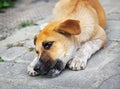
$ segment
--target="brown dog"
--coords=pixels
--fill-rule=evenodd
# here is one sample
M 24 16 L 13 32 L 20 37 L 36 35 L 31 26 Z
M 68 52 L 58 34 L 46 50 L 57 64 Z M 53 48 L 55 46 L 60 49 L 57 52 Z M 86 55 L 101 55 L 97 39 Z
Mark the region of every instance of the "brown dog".
M 33 76 L 41 74 L 42 75 L 47 75 L 51 77 L 54 77 L 60 74 L 67 64 L 70 69 L 75 70 L 80 70 L 85 69 L 87 62 L 87 61 L 91 56 L 93 54 L 98 50 L 104 46 L 106 42 L 106 35 L 104 29 L 105 29 L 106 19 L 105 14 L 103 9 L 98 1 L 99 0 L 59 0 L 59 1 L 56 5 L 53 11 L 53 18 L 44 29 L 40 33 L 35 36 L 34 43 L 36 47 L 36 57 L 33 61 L 28 67 L 28 71 L 29 75 Z

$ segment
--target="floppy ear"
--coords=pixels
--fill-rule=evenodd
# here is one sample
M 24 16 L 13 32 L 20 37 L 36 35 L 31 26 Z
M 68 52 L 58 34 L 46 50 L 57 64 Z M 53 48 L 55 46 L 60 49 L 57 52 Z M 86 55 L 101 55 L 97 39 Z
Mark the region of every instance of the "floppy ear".
M 80 24 L 79 26 L 80 21 L 76 20 L 69 19 L 63 22 L 57 27 L 56 31 L 58 32 L 66 35 L 66 34 L 69 35 L 76 35 L 80 34 L 81 30 L 80 29 Z
M 36 45 L 36 42 L 38 35 L 39 34 L 35 35 L 34 40 L 34 45 Z

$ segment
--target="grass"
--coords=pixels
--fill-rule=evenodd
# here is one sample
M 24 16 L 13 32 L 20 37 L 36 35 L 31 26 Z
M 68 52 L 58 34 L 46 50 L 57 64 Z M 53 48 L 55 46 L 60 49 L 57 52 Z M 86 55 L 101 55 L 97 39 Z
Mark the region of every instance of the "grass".
M 7 47 L 7 49 L 14 47 L 14 45 L 12 44 L 8 44 Z
M 14 45 L 15 44 L 9 44 L 7 45 L 7 49 L 9 49 L 13 47 L 23 47 L 24 45 L 24 43 L 22 43 L 18 42 L 18 43 Z
M 4 62 L 4 59 L 0 57 L 0 62 Z
M 4 13 L 6 8 L 14 7 L 14 3 L 12 3 L 16 0 L 0 0 L 0 13 Z
M 6 40 L 6 36 L 2 36 L 4 37 L 0 37 L 0 41 L 4 40 L 5 38 Z
M 18 42 L 15 46 L 19 47 L 23 47 L 24 45 L 24 43 L 22 43 Z
M 34 49 L 32 46 L 30 49 L 29 47 L 29 52 L 33 51 Z
M 21 23 L 18 25 L 19 30 L 20 28 L 24 28 L 30 26 L 39 25 L 37 24 L 32 21 L 26 21 Z

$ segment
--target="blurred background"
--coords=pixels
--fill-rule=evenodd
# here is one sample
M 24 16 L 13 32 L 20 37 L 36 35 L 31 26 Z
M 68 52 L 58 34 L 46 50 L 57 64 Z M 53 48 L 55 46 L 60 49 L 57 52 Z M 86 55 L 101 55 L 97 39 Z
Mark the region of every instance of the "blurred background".
M 23 27 L 27 25 L 25 24 L 29 25 L 34 24 L 34 22 L 42 20 L 45 20 L 47 18 L 51 18 L 52 10 L 52 9 L 54 6 L 54 4 L 59 0 L 0 0 L 0 33 L 1 33 L 3 34 L 0 34 L 0 38 L 4 38 L 8 36 L 14 32 L 15 28 L 18 27 Z M 118 7 L 119 3 L 119 0 L 113 0 L 115 1 L 110 0 L 102 1 L 104 0 L 99 0 L 104 7 L 105 11 L 106 9 L 107 16 L 113 12 L 110 11 L 116 8 L 120 8 Z M 9 33 L 8 31 L 9 28 Z M 118 12 L 117 13 L 118 15 Z
M 50 17 L 52 12 L 52 9 L 57 0 L 0 0 L 0 33 L 3 33 L 1 34 L 0 35 L 0 37 L 4 37 L 8 36 L 14 32 L 16 27 L 20 24 L 24 27 L 24 25 L 28 24 L 29 25 L 34 24 L 34 22 L 42 20 L 46 20 L 45 19 Z M 8 31 L 9 28 L 9 33 Z

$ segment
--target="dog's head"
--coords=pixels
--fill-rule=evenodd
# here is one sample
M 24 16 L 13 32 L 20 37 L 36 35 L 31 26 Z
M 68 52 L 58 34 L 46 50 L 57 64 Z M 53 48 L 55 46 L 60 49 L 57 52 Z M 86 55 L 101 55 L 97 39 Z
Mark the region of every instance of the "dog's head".
M 66 21 L 59 23 L 53 22 L 48 24 L 40 33 L 36 35 L 34 39 L 34 43 L 36 47 L 36 56 L 37 56 L 39 60 L 37 64 L 35 65 L 34 69 L 35 71 L 40 73 L 41 74 L 45 74 L 51 76 L 49 77 L 54 77 L 60 74 L 61 72 L 64 68 L 69 59 L 71 59 L 74 53 L 74 52 L 76 45 L 74 37 L 74 35 L 76 35 L 80 34 L 81 29 L 80 31 L 79 21 L 75 20 L 66 20 Z

